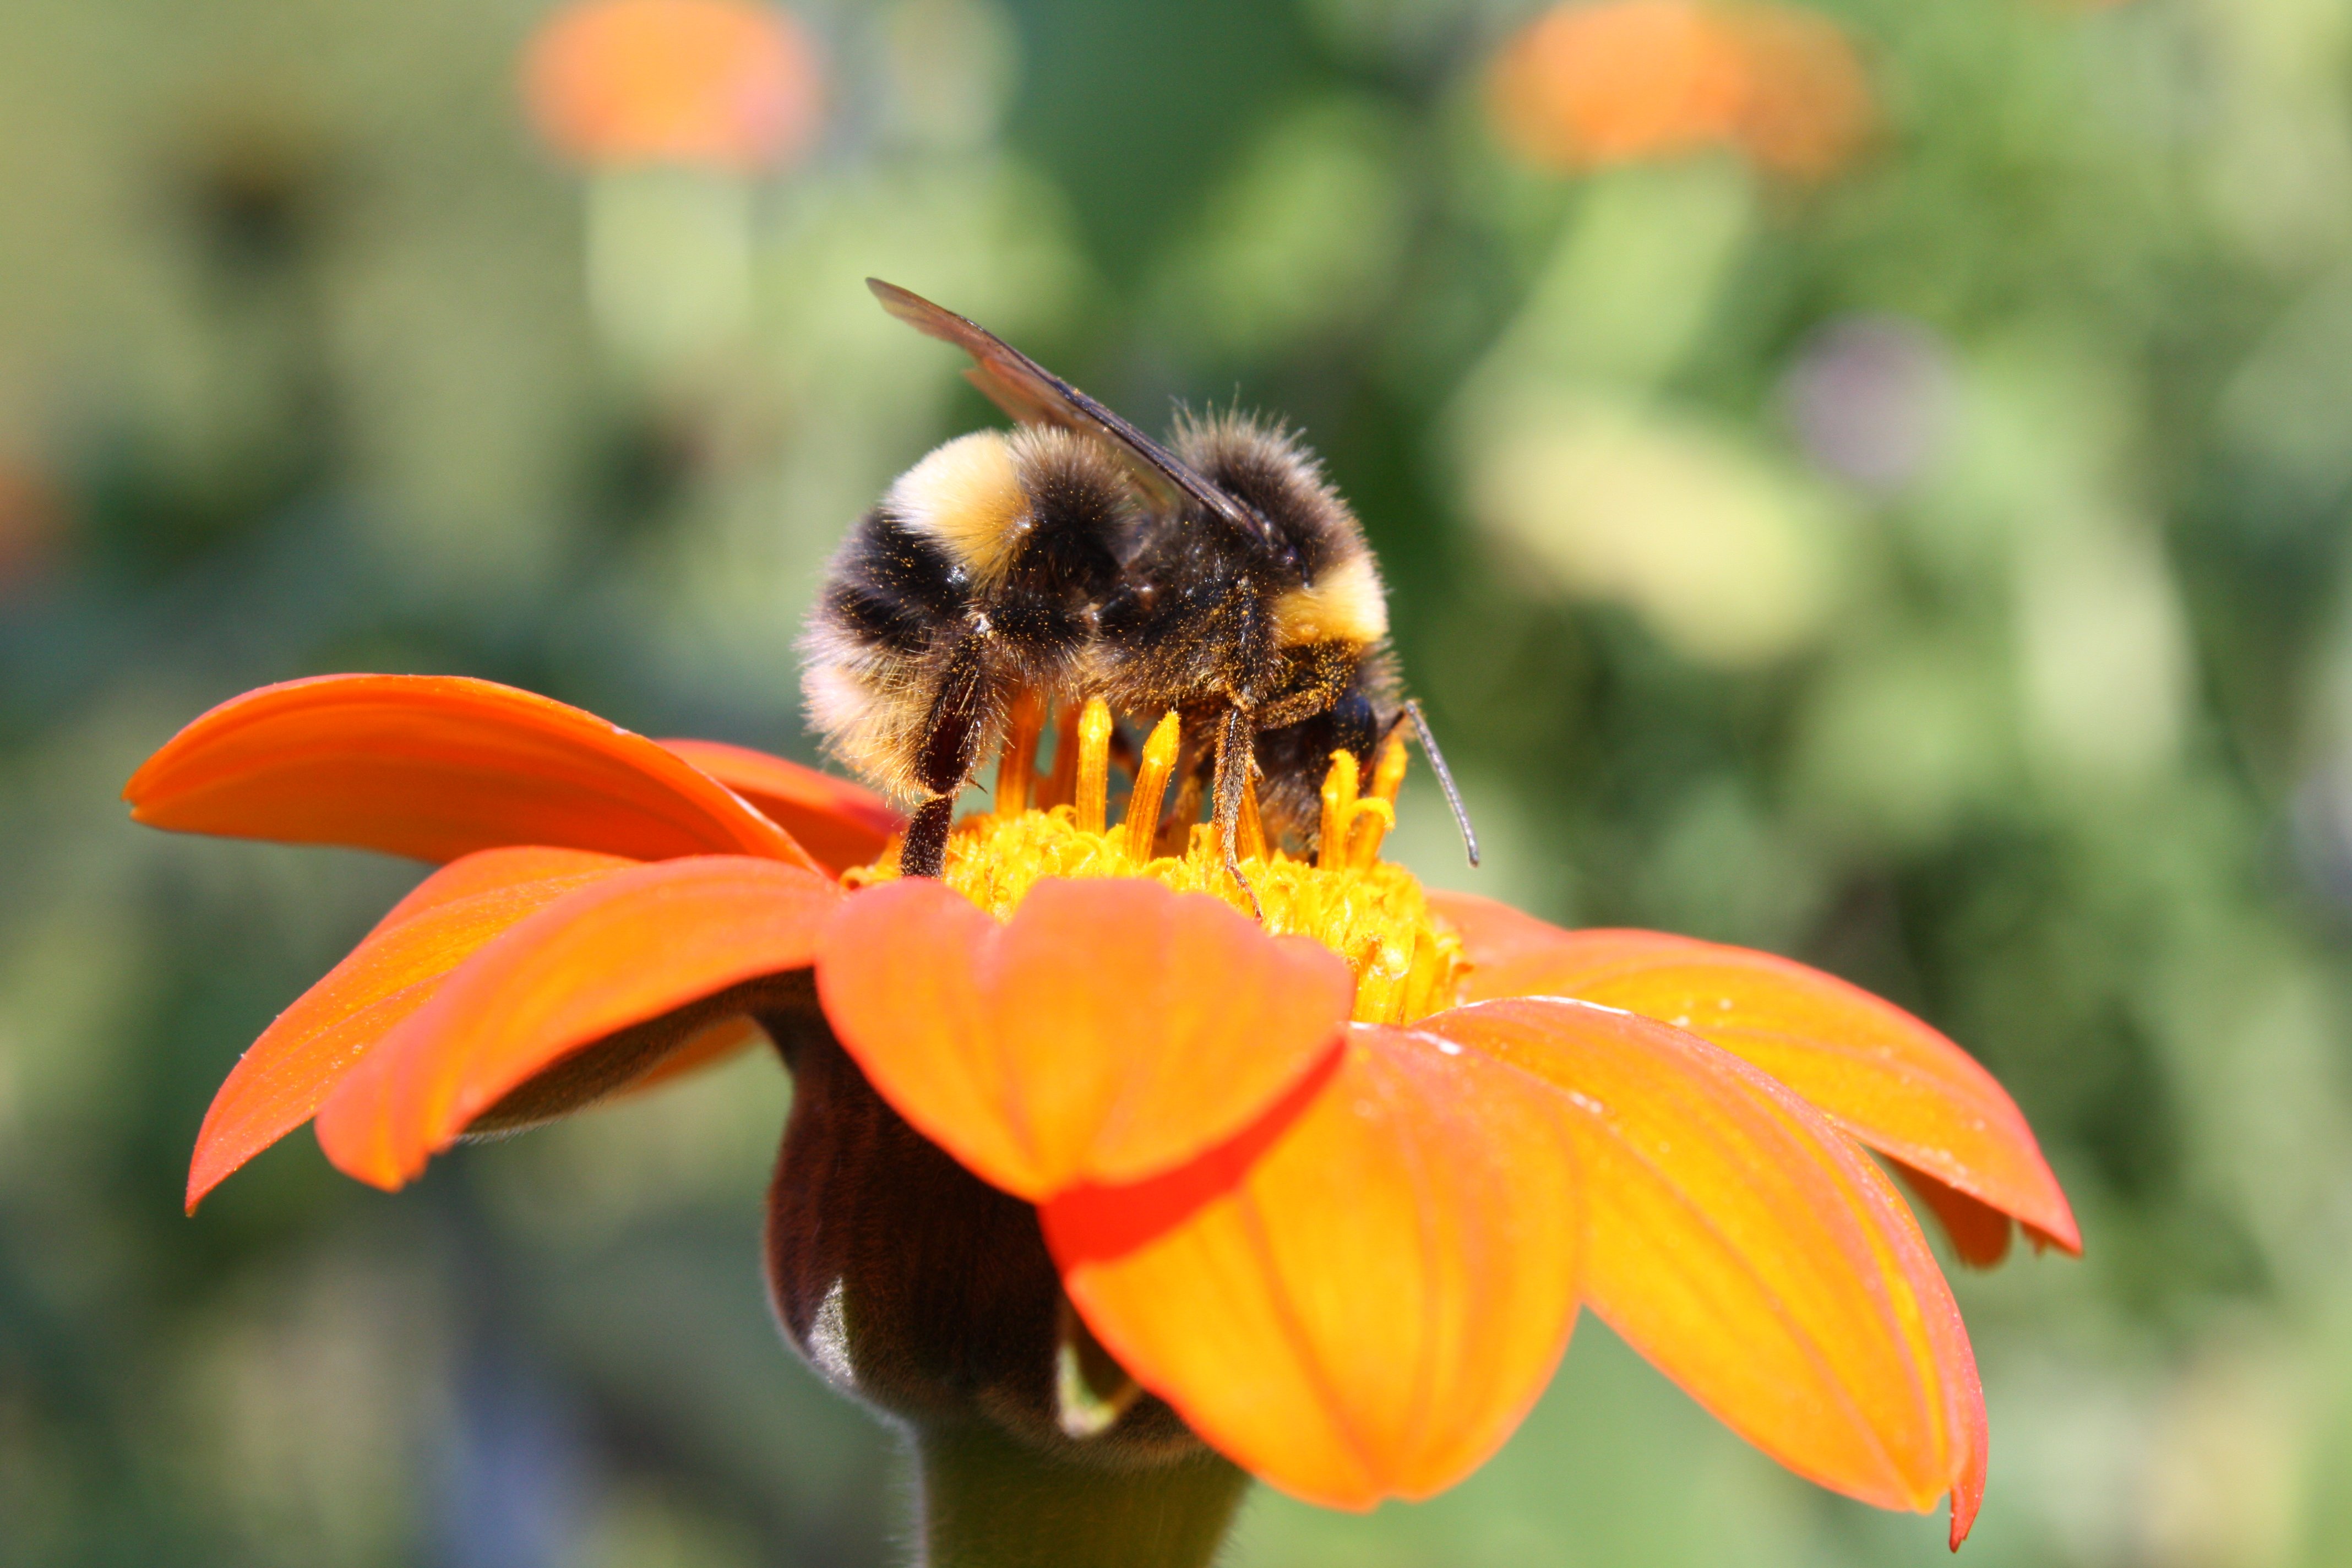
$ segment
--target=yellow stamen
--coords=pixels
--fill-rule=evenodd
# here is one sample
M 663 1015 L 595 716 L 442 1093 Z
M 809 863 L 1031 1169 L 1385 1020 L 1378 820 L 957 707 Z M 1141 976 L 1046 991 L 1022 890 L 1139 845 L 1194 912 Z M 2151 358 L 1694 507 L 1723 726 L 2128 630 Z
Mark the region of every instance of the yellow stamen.
M 1076 773 L 1074 801 L 1076 825 L 1081 831 L 1098 834 L 1104 831 L 1107 820 L 1108 747 L 1114 723 L 1108 706 L 1099 697 L 1087 701 L 1076 729 Z
M 1355 822 L 1349 844 L 1349 864 L 1362 868 L 1375 863 L 1385 834 L 1394 829 L 1394 808 L 1407 768 L 1408 753 L 1402 735 L 1393 733 L 1383 746 L 1375 767 L 1371 788 L 1365 799 L 1384 802 L 1391 808 L 1385 816 L 1368 811 Z
M 1384 744 L 1377 763 L 1370 794 L 1387 802 L 1393 807 L 1399 796 L 1408 764 L 1407 748 L 1402 733 L 1394 733 Z
M 1046 810 L 1073 800 L 1080 755 L 1076 731 L 1081 708 L 1074 703 L 1062 707 L 1056 714 L 1055 754 L 1051 774 L 1038 793 L 1036 803 L 1038 809 Z
M 1254 777 L 1244 781 L 1236 830 L 1238 858 L 1249 862 L 1262 862 L 1270 858 Z
M 1037 746 L 1043 725 L 1043 705 L 1033 692 L 1024 690 L 1014 697 L 1007 720 L 1007 736 L 999 760 L 993 807 L 999 816 L 1015 815 L 1028 808 Z
M 1353 803 L 1349 816 L 1350 840 L 1349 865 L 1360 868 L 1376 862 L 1379 845 L 1395 826 L 1395 811 L 1389 803 L 1375 796 L 1363 796 Z
M 1181 725 L 1177 713 L 1171 710 L 1161 719 L 1146 742 L 1129 800 L 1124 831 L 1125 851 L 1130 859 L 1141 864 L 1152 858 L 1164 795 L 1181 746 Z
M 1358 796 L 1358 764 L 1352 753 L 1343 751 L 1333 751 L 1321 793 L 1322 810 L 1318 865 L 1335 869 L 1347 864 L 1346 846 Z
M 1377 859 L 1377 846 L 1394 816 L 1389 798 L 1356 795 L 1357 766 L 1350 753 L 1335 753 L 1325 782 L 1320 862 L 1301 862 L 1265 842 L 1253 787 L 1245 793 L 1239 850 L 1255 861 L 1246 889 L 1228 875 L 1216 835 L 1210 824 L 1177 824 L 1178 853 L 1156 855 L 1160 808 L 1181 752 L 1181 722 L 1172 711 L 1159 722 L 1143 749 L 1127 821 L 1116 827 L 1106 826 L 1110 713 L 1100 700 L 1069 713 L 1061 726 L 1076 799 L 1024 811 L 976 814 L 959 824 L 946 846 L 945 881 L 1000 920 L 1009 919 L 1037 881 L 1049 878 L 1148 877 L 1179 891 L 1205 893 L 1261 920 L 1270 933 L 1307 935 L 1348 962 L 1357 982 L 1352 1016 L 1362 1022 L 1409 1023 L 1455 1004 L 1466 966 L 1458 935 L 1435 917 L 1418 881 L 1402 868 Z M 866 886 L 898 876 L 895 848 L 874 865 L 847 873 L 845 885 Z M 1376 793 L 1391 773 L 1385 753 L 1374 781 Z M 1374 852 L 1362 861 L 1348 851 L 1369 841 Z
M 1416 879 L 1392 863 L 1327 870 L 1276 851 L 1251 870 L 1251 883 L 1269 933 L 1308 935 L 1347 961 L 1358 983 L 1352 1016 L 1365 1022 L 1408 1023 L 1454 1004 L 1465 965 L 1458 936 L 1437 921 Z M 1213 830 L 1197 824 L 1185 854 L 1139 860 L 1127 853 L 1128 832 L 1085 833 L 1066 808 L 1005 817 L 975 815 L 959 826 L 946 847 L 945 881 L 1001 920 L 1009 919 L 1038 881 L 1049 878 L 1148 877 L 1181 892 L 1206 893 L 1249 915 L 1249 896 L 1228 876 Z M 897 873 L 888 858 L 856 878 L 860 884 L 889 879 Z

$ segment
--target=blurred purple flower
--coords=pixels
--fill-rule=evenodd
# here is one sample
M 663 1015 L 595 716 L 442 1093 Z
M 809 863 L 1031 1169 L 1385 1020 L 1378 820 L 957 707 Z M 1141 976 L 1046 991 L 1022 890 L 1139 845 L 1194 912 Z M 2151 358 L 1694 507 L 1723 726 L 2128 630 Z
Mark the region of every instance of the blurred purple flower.
M 2294 858 L 2307 885 L 2328 904 L 2341 912 L 2352 912 L 2352 758 L 2340 757 L 2312 771 L 2295 790 L 2289 809 L 2290 843 Z
M 1948 432 L 1953 405 L 1950 357 L 1941 340 L 1922 324 L 1903 317 L 1874 315 L 1835 319 L 1816 331 L 1802 347 L 1783 379 L 1780 392 L 1790 422 L 1804 451 L 1822 468 L 1873 492 L 1892 493 L 1909 486 L 1935 457 Z

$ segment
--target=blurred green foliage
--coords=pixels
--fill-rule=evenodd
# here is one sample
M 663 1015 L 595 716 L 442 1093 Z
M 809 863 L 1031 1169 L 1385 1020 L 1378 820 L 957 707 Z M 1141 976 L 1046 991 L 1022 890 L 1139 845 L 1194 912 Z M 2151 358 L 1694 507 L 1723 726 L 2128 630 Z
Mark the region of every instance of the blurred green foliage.
M 0 116 L 0 1564 L 821 1564 L 889 1561 L 904 1503 L 887 1436 L 793 1365 L 766 1324 L 755 1258 L 759 1200 L 789 1089 L 767 1062 L 452 1160 L 396 1200 L 343 1183 L 297 1137 L 183 1218 L 183 1163 L 211 1091 L 239 1049 L 415 877 L 364 856 L 173 839 L 131 827 L 114 796 L 136 761 L 204 706 L 253 684 L 330 669 L 461 670 L 540 689 L 651 733 L 703 733 L 802 754 L 792 637 L 829 547 L 894 473 L 937 439 L 992 418 L 945 352 L 882 317 L 858 282 L 878 273 L 973 314 L 1149 425 L 1177 397 L 1282 411 L 1324 451 L 1387 563 L 1405 668 L 1433 710 L 1491 848 L 1466 874 L 1427 789 L 1409 790 L 1400 843 L 1420 869 L 1571 921 L 1655 925 L 1801 954 L 1912 1005 L 1979 1052 L 2026 1108 L 2079 1208 L 2089 1252 L 1958 1279 L 1988 1382 L 1995 1443 L 1977 1564 L 2352 1563 L 2352 1075 L 2344 1019 L 2352 899 L 2352 12 L 2336 0 L 1820 0 L 1856 42 L 1880 104 L 1872 144 L 1833 179 L 1799 187 L 1711 155 L 1569 176 L 1513 163 L 1486 129 L 1479 73 L 1525 0 L 835 0 L 799 7 L 829 62 L 829 129 L 812 160 L 755 186 L 673 169 L 578 174 L 533 150 L 513 71 L 539 5 L 449 0 L 4 0 Z M 1237 1565 L 1928 1562 L 1941 1524 L 1870 1513 L 1781 1475 L 1588 1322 L 1553 1392 L 1489 1468 L 1444 1500 L 1352 1520 L 1259 1496 L 1231 1556 Z

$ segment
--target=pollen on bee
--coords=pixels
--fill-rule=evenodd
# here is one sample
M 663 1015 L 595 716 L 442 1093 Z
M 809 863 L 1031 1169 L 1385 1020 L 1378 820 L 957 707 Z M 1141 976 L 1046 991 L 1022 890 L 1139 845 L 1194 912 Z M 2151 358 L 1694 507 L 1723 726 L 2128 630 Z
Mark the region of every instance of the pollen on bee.
M 1374 767 L 1371 793 L 1360 795 L 1357 759 L 1336 752 L 1322 789 L 1324 812 L 1315 859 L 1299 859 L 1266 844 L 1254 810 L 1245 810 L 1236 850 L 1247 863 L 1266 931 L 1315 939 L 1348 962 L 1357 981 L 1354 1016 L 1359 1022 L 1408 1023 L 1455 1004 L 1466 966 L 1459 936 L 1434 915 L 1416 878 L 1379 856 L 1405 768 L 1404 746 L 1399 739 L 1384 749 Z M 1044 805 L 1030 807 L 1001 784 L 995 810 L 967 816 L 949 837 L 943 870 L 945 882 L 1001 920 L 1009 919 L 1036 882 L 1050 878 L 1148 877 L 1179 891 L 1205 893 L 1250 914 L 1250 893 L 1228 874 L 1213 826 L 1193 823 L 1176 854 L 1160 854 L 1162 805 L 1181 751 L 1181 721 L 1172 710 L 1160 720 L 1140 749 L 1124 821 L 1108 822 L 1110 748 L 1115 724 L 1107 704 L 1096 700 L 1064 709 L 1055 773 L 1067 778 L 1066 794 L 1044 788 Z M 850 885 L 865 885 L 898 876 L 895 846 L 883 860 L 848 874 Z M 1007 746 L 1036 746 L 1037 726 L 1015 721 Z M 1009 754 L 1000 781 L 1027 783 L 1027 770 Z

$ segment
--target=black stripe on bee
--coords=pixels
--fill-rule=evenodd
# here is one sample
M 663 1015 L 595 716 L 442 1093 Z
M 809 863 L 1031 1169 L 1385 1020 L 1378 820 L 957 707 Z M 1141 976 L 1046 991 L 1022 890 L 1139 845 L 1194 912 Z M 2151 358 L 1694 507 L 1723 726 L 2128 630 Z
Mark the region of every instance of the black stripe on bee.
M 943 626 L 961 619 L 970 595 L 969 574 L 940 543 L 909 527 L 885 509 L 877 508 L 862 518 L 825 592 L 824 608 L 846 629 L 870 644 L 903 655 L 927 648 Z

